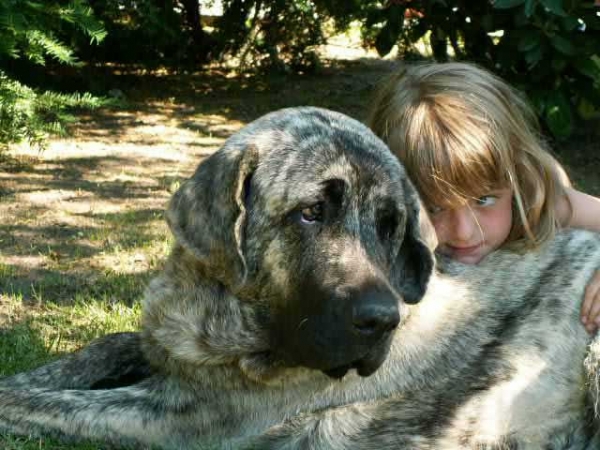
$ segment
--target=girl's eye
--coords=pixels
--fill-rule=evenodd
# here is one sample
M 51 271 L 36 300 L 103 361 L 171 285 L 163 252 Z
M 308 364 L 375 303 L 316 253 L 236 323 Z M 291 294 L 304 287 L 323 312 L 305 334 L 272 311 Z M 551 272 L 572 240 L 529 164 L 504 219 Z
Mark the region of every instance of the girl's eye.
M 301 209 L 301 223 L 312 224 L 316 222 L 322 221 L 323 211 L 323 207 L 322 203 L 318 203 L 305 208 Z
M 441 213 L 443 210 L 443 208 L 439 206 L 433 205 L 431 205 L 427 207 L 427 212 L 428 210 L 429 214 L 434 215 Z
M 479 197 L 476 201 L 476 205 L 486 207 L 495 205 L 498 199 L 498 197 L 494 195 L 487 195 L 485 196 Z

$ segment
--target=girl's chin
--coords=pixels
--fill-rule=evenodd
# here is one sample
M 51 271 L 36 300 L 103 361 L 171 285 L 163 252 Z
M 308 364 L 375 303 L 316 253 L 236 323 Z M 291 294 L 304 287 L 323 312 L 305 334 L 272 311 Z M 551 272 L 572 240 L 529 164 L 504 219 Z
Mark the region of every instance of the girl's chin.
M 485 250 L 484 246 L 475 246 L 468 248 L 444 247 L 440 252 L 446 256 L 454 260 L 464 264 L 474 265 L 479 263 L 489 252 Z
M 455 260 L 463 264 L 471 265 L 475 265 L 479 263 L 486 255 L 480 255 L 478 256 L 458 256 L 460 257 L 451 256 L 450 255 L 451 259 Z

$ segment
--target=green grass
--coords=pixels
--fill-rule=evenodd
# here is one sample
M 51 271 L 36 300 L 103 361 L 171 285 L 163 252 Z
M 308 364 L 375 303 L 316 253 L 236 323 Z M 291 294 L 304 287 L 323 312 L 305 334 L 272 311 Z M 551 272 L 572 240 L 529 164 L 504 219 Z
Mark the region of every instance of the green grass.
M 52 360 L 64 353 L 76 350 L 96 338 L 112 332 L 134 330 L 139 328 L 140 304 L 136 302 L 131 306 L 116 302 L 104 301 L 78 301 L 73 305 L 68 306 L 49 303 L 42 306 L 24 306 L 18 297 L 10 297 L 2 296 L 2 309 L 8 317 L 9 327 L 0 332 L 0 353 L 2 360 L 0 367 L 0 376 L 5 376 L 39 366 Z
M 52 439 L 31 439 L 9 436 L 0 436 L 0 443 L 2 450 L 40 450 L 44 449 L 51 450 L 97 450 L 107 448 L 104 446 L 93 443 L 73 445 L 62 443 Z
M 6 376 L 40 366 L 53 360 L 65 353 L 74 351 L 100 336 L 113 332 L 135 330 L 139 328 L 140 305 L 138 301 L 131 306 L 116 302 L 90 300 L 86 302 L 78 300 L 74 305 L 66 306 L 49 303 L 42 306 L 24 306 L 20 298 L 16 296 L 0 296 L 0 302 L 4 315 L 8 316 L 9 328 L 0 331 L 0 376 Z M 61 443 L 51 439 L 28 438 L 0 435 L 0 449 L 5 450 L 38 450 L 42 449 L 65 450 L 90 450 L 104 447 L 93 443 L 71 444 Z

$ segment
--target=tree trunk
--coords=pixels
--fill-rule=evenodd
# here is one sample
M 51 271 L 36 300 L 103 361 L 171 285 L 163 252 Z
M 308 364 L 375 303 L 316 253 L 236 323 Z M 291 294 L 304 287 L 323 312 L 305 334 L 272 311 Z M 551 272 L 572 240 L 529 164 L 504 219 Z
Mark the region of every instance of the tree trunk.
M 187 25 L 188 25 L 191 31 L 191 35 L 193 46 L 195 50 L 194 54 L 195 58 L 198 62 L 204 62 L 207 60 L 210 50 L 210 43 L 205 32 L 202 30 L 200 5 L 198 0 L 179 0 L 179 2 L 183 8 Z

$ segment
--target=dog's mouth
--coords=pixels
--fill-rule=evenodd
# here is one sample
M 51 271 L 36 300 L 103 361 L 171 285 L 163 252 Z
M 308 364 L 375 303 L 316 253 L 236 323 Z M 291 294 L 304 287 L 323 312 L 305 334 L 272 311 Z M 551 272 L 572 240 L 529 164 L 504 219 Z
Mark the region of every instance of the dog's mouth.
M 383 363 L 388 355 L 389 345 L 383 345 L 382 347 L 374 349 L 362 358 L 353 362 L 330 369 L 323 370 L 323 373 L 332 378 L 337 379 L 343 378 L 351 369 L 355 369 L 358 375 L 362 377 L 368 377 L 377 371 Z
M 370 364 L 365 364 L 362 360 L 351 364 L 346 365 L 323 371 L 328 377 L 335 379 L 341 379 L 352 369 L 356 369 L 358 375 L 363 377 L 367 377 L 373 374 L 379 367 L 379 366 L 374 367 L 374 366 Z

